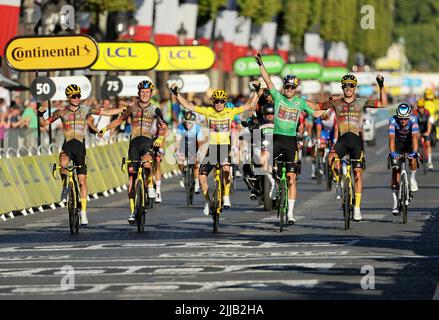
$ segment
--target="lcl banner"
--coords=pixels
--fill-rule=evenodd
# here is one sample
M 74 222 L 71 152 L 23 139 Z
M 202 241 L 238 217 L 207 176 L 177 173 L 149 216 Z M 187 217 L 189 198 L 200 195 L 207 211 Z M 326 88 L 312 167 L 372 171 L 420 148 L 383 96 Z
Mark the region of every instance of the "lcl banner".
M 156 68 L 157 71 L 182 71 L 205 70 L 210 69 L 214 65 L 215 59 L 215 54 L 209 47 L 205 46 L 160 46 L 159 48 L 160 60 Z
M 152 70 L 159 61 L 159 54 L 157 48 L 153 44 L 146 42 L 98 42 L 100 54 L 97 62 L 90 68 L 93 70 L 116 71 Z

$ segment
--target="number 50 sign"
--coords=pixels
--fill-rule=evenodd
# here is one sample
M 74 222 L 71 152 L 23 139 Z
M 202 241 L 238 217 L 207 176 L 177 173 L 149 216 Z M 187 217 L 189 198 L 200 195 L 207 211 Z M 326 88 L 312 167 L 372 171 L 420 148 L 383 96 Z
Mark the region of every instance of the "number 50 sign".
M 91 85 L 90 81 L 87 77 L 83 76 L 71 76 L 67 77 L 39 77 L 34 80 L 31 85 L 31 90 L 32 94 L 37 101 L 45 101 L 49 100 L 53 101 L 58 100 L 66 100 L 65 92 L 65 88 L 70 84 L 74 84 L 78 85 L 81 89 L 81 99 L 85 99 L 89 97 L 91 93 Z

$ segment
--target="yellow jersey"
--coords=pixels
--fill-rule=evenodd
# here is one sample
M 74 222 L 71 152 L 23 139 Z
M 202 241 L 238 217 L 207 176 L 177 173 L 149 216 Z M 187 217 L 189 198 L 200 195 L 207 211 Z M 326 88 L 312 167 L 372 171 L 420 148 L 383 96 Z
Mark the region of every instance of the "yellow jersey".
M 245 111 L 245 107 L 239 107 L 229 108 L 225 107 L 222 111 L 218 112 L 214 107 L 202 107 L 198 106 L 194 108 L 194 112 L 198 113 L 205 116 L 207 124 L 209 131 L 209 143 L 213 145 L 230 145 L 231 127 L 232 122 L 235 116 Z
M 431 116 L 436 122 L 438 119 L 439 113 L 438 115 L 439 109 L 439 100 L 435 99 L 437 100 L 425 100 L 425 108 L 429 111 Z

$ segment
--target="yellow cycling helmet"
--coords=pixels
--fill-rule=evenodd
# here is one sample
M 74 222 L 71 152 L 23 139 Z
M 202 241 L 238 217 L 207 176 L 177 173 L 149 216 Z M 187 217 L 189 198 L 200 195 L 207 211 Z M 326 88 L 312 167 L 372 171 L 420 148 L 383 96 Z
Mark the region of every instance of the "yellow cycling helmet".
M 65 92 L 66 97 L 69 97 L 75 94 L 81 94 L 81 90 L 79 86 L 75 84 L 71 84 L 66 87 Z
M 350 74 L 343 76 L 341 82 L 341 84 L 350 83 L 354 84 L 356 87 L 357 83 L 357 78 L 353 75 Z
M 418 100 L 417 105 L 418 108 L 424 108 L 425 106 L 425 100 L 421 98 L 421 99 Z
M 433 90 L 431 88 L 427 88 L 424 93 L 424 96 L 425 100 L 433 100 L 435 99 L 435 95 Z
M 222 99 L 227 100 L 228 96 L 227 92 L 225 90 L 219 89 L 218 90 L 214 90 L 212 94 L 212 100 L 215 99 Z

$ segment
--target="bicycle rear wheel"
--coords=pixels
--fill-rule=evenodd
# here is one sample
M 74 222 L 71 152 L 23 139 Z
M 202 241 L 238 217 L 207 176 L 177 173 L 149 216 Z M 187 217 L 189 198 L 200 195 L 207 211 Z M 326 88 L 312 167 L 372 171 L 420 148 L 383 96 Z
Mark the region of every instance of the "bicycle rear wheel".
M 141 180 L 137 180 L 135 188 L 136 192 L 135 198 L 136 196 L 136 216 L 137 228 L 139 233 L 144 232 L 145 226 L 145 218 L 146 220 L 145 213 L 144 199 L 145 195 L 144 188 L 143 184 Z
M 264 175 L 263 178 L 263 190 L 264 210 L 267 211 L 272 211 L 273 207 L 273 201 L 270 196 L 270 191 L 271 185 L 270 181 L 267 176 L 268 175 Z
M 406 224 L 407 222 L 408 207 L 407 203 L 408 197 L 408 191 L 407 193 L 408 187 L 406 177 L 401 177 L 400 190 L 401 195 L 400 200 L 400 208 L 403 219 L 403 223 Z
M 331 191 L 332 189 L 333 175 L 331 167 L 327 158 L 326 164 L 325 162 L 326 174 L 326 179 L 327 179 L 326 183 L 327 191 Z
M 352 197 L 351 183 L 349 178 L 344 179 L 344 186 L 343 190 L 342 203 L 345 230 L 348 230 L 350 227 L 350 222 L 352 207 L 351 201 Z
M 317 150 L 316 162 L 315 166 L 316 174 L 316 178 L 317 184 L 322 184 L 322 175 L 320 170 L 321 162 L 322 164 L 321 156 L 319 150 Z
M 75 233 L 77 210 L 76 206 L 77 206 L 75 193 L 74 186 L 72 182 L 69 182 L 68 187 L 68 205 L 69 221 L 70 233 L 73 234 Z
M 422 165 L 423 172 L 424 176 L 427 172 L 427 163 L 426 154 L 425 150 L 424 143 L 423 144 L 421 140 L 420 143 L 420 151 L 419 149 L 420 155 L 420 161 Z

